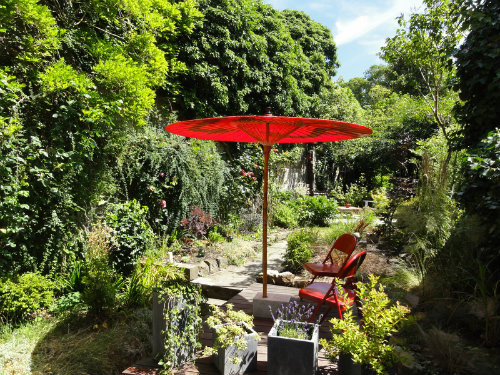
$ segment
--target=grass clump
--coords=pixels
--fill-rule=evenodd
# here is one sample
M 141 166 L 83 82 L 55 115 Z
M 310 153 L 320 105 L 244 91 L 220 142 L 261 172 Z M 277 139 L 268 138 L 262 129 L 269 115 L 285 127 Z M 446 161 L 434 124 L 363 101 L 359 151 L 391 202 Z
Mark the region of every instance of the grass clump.
M 295 230 L 288 235 L 287 240 L 288 241 L 287 250 L 284 256 L 284 265 L 287 270 L 294 273 L 300 273 L 303 267 L 303 264 L 309 262 L 314 252 L 312 246 L 318 239 L 318 232 L 309 228 Z

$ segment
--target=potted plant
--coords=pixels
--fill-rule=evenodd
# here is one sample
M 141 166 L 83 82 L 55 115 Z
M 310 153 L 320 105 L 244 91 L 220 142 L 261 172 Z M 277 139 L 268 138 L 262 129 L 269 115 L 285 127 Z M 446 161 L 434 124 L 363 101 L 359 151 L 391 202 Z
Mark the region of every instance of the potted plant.
M 409 309 L 397 302 L 393 305 L 383 289 L 382 285 L 378 284 L 378 278 L 372 275 L 367 283 L 357 283 L 357 294 L 360 306 L 360 319 L 355 318 L 352 305 L 343 314 L 343 320 L 336 318 L 330 319 L 332 336 L 330 340 L 321 339 L 321 344 L 325 350 L 326 357 L 333 361 L 339 356 L 339 374 L 350 374 L 372 373 L 381 374 L 386 373 L 387 368 L 402 358 L 396 346 L 392 345 L 389 341 L 390 336 L 398 330 L 398 325 L 406 319 Z M 353 363 L 358 365 L 357 371 L 351 367 Z
M 217 306 L 212 306 L 212 313 L 207 320 L 207 325 L 212 329 L 213 341 L 212 347 L 205 347 L 205 355 L 212 355 L 214 364 L 223 375 L 241 374 L 248 371 L 252 371 L 257 369 L 257 345 L 260 338 L 253 328 L 253 317 L 242 311 L 233 311 L 233 304 L 227 304 L 225 311 Z
M 185 280 L 175 279 L 166 282 L 153 293 L 153 333 L 152 342 L 154 358 L 160 359 L 158 363 L 168 371 L 194 359 L 197 349 L 201 346 L 198 341 L 199 334 L 202 326 L 201 311 L 201 304 L 203 300 L 200 287 Z
M 268 335 L 268 352 L 267 373 L 284 375 L 288 374 L 301 375 L 314 375 L 317 369 L 318 351 L 319 328 L 317 324 L 307 322 L 313 311 L 312 307 L 300 306 L 297 301 L 279 307 L 275 315 L 270 307 L 274 324 Z

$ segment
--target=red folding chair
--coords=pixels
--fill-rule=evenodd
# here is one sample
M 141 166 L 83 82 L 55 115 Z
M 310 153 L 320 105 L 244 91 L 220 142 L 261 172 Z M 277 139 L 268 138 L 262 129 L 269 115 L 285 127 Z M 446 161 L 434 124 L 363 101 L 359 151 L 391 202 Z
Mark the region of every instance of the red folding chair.
M 310 283 L 313 283 L 317 276 L 336 277 L 342 267 L 350 257 L 355 248 L 357 241 L 355 235 L 344 233 L 334 243 L 322 263 L 307 263 L 303 265 L 305 269 L 314 276 Z M 338 264 L 333 260 L 332 253 L 335 249 L 347 255 L 343 263 L 344 264 Z
M 355 283 L 354 285 L 356 272 L 364 260 L 366 255 L 366 250 L 355 255 L 347 261 L 338 273 L 333 279 L 331 283 L 321 282 L 315 282 L 299 290 L 299 295 L 301 299 L 308 300 L 317 304 L 308 322 L 312 322 L 323 305 L 328 306 L 328 310 L 321 319 L 320 324 L 322 323 L 332 308 L 336 305 L 340 320 L 342 316 L 341 310 L 345 310 L 346 306 L 353 304 L 356 298 Z M 345 293 L 343 298 L 338 294 L 337 287 L 337 283 L 340 278 L 345 280 L 343 287 Z

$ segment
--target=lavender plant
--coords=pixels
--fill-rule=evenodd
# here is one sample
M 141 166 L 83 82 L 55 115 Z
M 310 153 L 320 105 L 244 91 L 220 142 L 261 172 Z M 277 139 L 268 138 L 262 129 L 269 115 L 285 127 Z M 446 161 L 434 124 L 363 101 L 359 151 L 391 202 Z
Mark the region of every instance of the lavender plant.
M 311 316 L 314 308 L 311 306 L 300 305 L 297 301 L 292 301 L 287 304 L 283 304 L 277 309 L 276 314 L 274 314 L 270 305 L 269 308 L 274 322 L 278 324 L 277 329 L 278 336 L 292 338 L 302 339 L 307 340 L 311 339 L 313 326 L 305 324 Z

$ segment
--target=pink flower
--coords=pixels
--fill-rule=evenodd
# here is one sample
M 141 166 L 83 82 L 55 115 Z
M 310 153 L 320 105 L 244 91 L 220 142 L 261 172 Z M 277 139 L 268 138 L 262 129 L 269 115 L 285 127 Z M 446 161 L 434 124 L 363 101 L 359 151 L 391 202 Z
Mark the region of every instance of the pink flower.
M 273 148 L 273 152 L 276 153 L 277 151 L 277 149 L 275 148 Z
M 255 181 L 258 179 L 256 177 L 252 177 L 252 180 Z
M 167 204 L 168 203 L 164 200 L 161 200 L 160 204 L 162 208 L 165 208 Z
M 160 178 L 165 178 L 165 173 L 163 172 L 161 173 L 160 174 Z
M 245 173 L 244 169 L 241 169 L 240 172 L 241 175 L 244 175 Z

